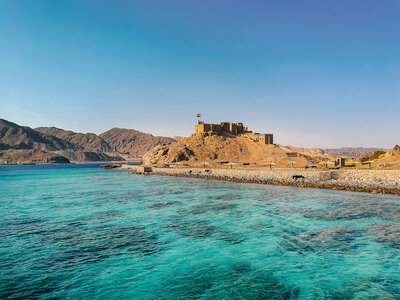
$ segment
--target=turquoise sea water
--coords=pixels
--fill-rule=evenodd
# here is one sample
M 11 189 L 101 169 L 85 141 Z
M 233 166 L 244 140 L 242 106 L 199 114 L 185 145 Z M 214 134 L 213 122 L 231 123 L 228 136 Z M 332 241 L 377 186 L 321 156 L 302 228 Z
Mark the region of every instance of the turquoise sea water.
M 44 165 L 40 166 L 0 166 L 0 298 L 41 299 L 308 299 L 400 299 L 400 197 L 258 185 L 183 178 L 133 175 L 127 172 L 99 170 L 98 165 Z

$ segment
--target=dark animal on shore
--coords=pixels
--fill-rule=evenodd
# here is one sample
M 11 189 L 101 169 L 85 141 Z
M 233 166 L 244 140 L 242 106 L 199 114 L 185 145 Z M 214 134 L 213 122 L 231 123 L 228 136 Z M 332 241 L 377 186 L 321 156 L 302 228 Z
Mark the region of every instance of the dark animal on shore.
M 295 180 L 299 179 L 303 179 L 306 178 L 302 175 L 294 175 L 291 177 Z

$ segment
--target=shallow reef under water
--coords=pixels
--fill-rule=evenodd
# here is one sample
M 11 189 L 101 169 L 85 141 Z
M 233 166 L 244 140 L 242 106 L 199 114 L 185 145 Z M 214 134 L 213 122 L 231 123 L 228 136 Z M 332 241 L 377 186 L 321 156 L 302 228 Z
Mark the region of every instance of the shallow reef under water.
M 131 298 L 137 299 L 400 299 L 400 197 L 392 196 L 226 182 L 200 179 L 133 175 L 127 172 L 99 170 L 97 165 L 60 166 L 16 166 L 0 168 L 0 299 L 28 298 L 99 299 Z

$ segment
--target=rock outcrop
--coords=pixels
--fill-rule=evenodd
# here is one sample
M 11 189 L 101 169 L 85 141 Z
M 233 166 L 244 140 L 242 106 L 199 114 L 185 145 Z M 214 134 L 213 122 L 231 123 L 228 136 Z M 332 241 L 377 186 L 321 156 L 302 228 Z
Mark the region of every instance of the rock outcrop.
M 378 161 L 377 159 L 378 165 L 379 167 L 387 169 L 400 169 L 400 147 L 399 145 L 395 145 L 395 147 L 388 151 L 386 153 L 379 157 Z
M 144 164 L 160 165 L 174 163 L 187 163 L 191 165 L 200 165 L 204 163 L 217 163 L 221 162 L 240 163 L 255 163 L 259 164 L 273 162 L 281 166 L 286 167 L 293 162 L 297 166 L 305 166 L 311 159 L 303 154 L 296 157 L 288 157 L 287 153 L 290 149 L 276 145 L 267 145 L 260 142 L 254 142 L 242 136 L 229 136 L 206 133 L 194 134 L 189 137 L 172 144 L 166 145 L 159 145 L 149 151 L 143 156 L 142 160 Z

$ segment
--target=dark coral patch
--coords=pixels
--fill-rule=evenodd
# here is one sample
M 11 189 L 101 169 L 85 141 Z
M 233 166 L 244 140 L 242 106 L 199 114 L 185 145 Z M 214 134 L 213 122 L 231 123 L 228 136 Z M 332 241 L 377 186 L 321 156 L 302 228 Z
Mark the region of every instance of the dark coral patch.
M 389 246 L 400 249 L 400 224 L 374 224 L 370 226 L 369 226 L 367 230 L 368 232 L 374 236 L 376 240 Z
M 168 206 L 179 204 L 182 203 L 179 201 L 163 201 L 159 202 L 153 203 L 147 206 L 147 207 L 155 209 L 161 209 Z
M 214 226 L 207 223 L 203 221 L 195 220 L 181 220 L 181 221 L 170 225 L 169 228 L 185 236 L 196 238 L 201 238 L 208 237 L 215 233 L 216 232 L 216 228 Z
M 253 271 L 248 263 L 243 263 L 234 264 L 232 268 L 220 267 L 208 267 L 196 268 L 183 273 L 178 273 L 165 280 L 158 296 L 162 299 L 217 299 L 221 298 L 226 299 L 296 299 L 299 293 L 299 288 L 292 286 L 287 286 L 281 282 L 269 272 Z
M 347 227 L 336 227 L 327 229 L 315 231 L 310 231 L 304 232 L 296 236 L 292 236 L 286 239 L 283 244 L 286 249 L 290 251 L 297 251 L 301 253 L 305 251 L 323 251 L 331 249 L 337 250 L 348 251 L 353 247 L 351 243 L 355 238 L 360 236 L 362 234 L 360 232 Z
M 234 209 L 237 205 L 238 204 L 224 203 L 216 203 L 218 204 L 213 204 L 197 205 L 193 206 L 188 212 L 194 214 L 201 214 L 205 213 L 209 211 L 215 211 L 230 210 Z

